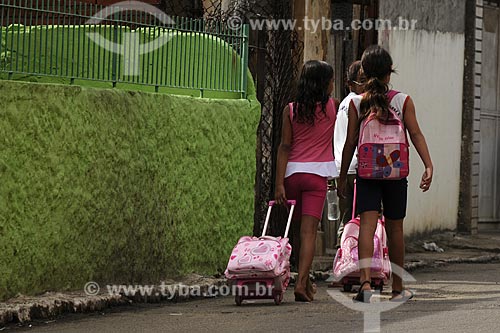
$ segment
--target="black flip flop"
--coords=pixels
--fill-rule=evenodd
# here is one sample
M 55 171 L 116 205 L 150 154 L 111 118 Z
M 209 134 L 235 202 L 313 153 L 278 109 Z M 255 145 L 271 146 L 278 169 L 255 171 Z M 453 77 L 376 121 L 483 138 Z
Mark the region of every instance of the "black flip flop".
M 370 281 L 366 280 L 368 281 L 363 281 L 360 286 L 358 292 L 354 298 L 353 296 L 353 301 L 356 302 L 370 303 L 371 296 L 373 295 L 373 294 L 370 288 L 370 290 L 362 290 L 362 287 L 366 284 L 367 284 L 371 285 L 371 281 Z
M 295 302 L 311 302 L 310 298 L 309 300 L 307 296 L 307 295 L 300 294 L 296 293 L 294 293 L 295 298 Z

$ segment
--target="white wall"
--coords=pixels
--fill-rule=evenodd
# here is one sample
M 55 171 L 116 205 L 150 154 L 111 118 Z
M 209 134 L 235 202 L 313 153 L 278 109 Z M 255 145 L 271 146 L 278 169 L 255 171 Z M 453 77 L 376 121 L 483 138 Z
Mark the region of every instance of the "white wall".
M 426 232 L 438 229 L 455 229 L 457 225 L 458 199 L 459 199 L 461 142 L 462 102 L 464 66 L 464 35 L 457 33 L 430 32 L 422 30 L 412 31 L 386 31 L 379 34 L 381 43 L 391 54 L 398 73 L 393 75 L 391 82 L 395 89 L 409 94 L 415 102 L 417 118 L 428 143 L 435 170 L 433 182 L 430 192 L 422 193 L 418 186 L 424 170 L 423 165 L 415 149 L 411 147 L 408 201 L 408 213 L 405 222 L 405 234 L 409 235 L 416 232 Z

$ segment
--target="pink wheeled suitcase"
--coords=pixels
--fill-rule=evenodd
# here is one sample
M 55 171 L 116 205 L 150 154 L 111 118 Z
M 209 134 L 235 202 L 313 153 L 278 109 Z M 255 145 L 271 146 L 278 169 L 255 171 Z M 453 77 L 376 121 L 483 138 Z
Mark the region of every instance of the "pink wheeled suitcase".
M 353 215 L 351 220 L 345 225 L 341 240 L 341 246 L 337 251 L 334 261 L 333 268 L 334 279 L 342 283 L 344 291 L 348 292 L 352 290 L 352 285 L 360 285 L 359 257 L 358 256 L 358 240 L 360 224 L 360 218 L 355 216 L 356 188 L 355 184 L 353 206 Z M 371 265 L 371 273 L 372 287 L 378 290 L 383 291 L 383 286 L 387 283 L 391 276 L 391 264 L 388 253 L 387 238 L 383 216 L 378 221 L 376 231 L 374 237 L 374 252 Z
M 247 236 L 241 237 L 232 251 L 225 273 L 226 278 L 231 282 L 235 296 L 235 301 L 237 305 L 241 305 L 244 299 L 274 299 L 275 304 L 279 305 L 283 299 L 283 295 L 290 281 L 290 257 L 292 249 L 287 238 L 296 201 L 290 199 L 288 203 L 291 207 L 289 214 L 285 231 L 284 237 L 274 237 L 265 235 L 269 222 L 271 211 L 275 203 L 274 201 L 270 201 L 262 234 L 260 237 L 253 237 Z

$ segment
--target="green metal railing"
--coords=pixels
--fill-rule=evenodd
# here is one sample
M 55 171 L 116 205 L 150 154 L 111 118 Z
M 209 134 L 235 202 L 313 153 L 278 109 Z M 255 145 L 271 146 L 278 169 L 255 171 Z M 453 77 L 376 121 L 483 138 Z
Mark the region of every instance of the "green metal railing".
M 0 71 L 10 79 L 24 79 L 32 76 L 53 78 L 55 83 L 63 79 L 74 85 L 76 79 L 94 82 L 111 82 L 113 86 L 121 84 L 151 86 L 158 92 L 161 87 L 197 90 L 202 98 L 206 91 L 237 93 L 242 98 L 246 98 L 248 57 L 248 25 L 230 29 L 224 22 L 176 17 L 170 17 L 156 9 L 146 8 L 128 8 L 112 6 L 105 7 L 98 5 L 60 0 L 0 0 Z

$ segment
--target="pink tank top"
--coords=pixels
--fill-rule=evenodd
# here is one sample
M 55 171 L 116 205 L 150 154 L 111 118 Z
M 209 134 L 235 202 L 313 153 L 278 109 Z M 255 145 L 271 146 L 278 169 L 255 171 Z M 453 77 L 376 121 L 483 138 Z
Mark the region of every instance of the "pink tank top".
M 333 99 L 329 99 L 326 105 L 326 113 L 321 112 L 321 104 L 318 104 L 314 125 L 303 123 L 298 123 L 293 116 L 293 103 L 290 103 L 290 116 L 292 127 L 292 141 L 287 168 L 286 177 L 294 173 L 300 172 L 317 174 L 321 176 L 332 178 L 338 176 L 338 172 L 334 162 L 333 151 L 333 145 L 332 143 L 337 111 Z

